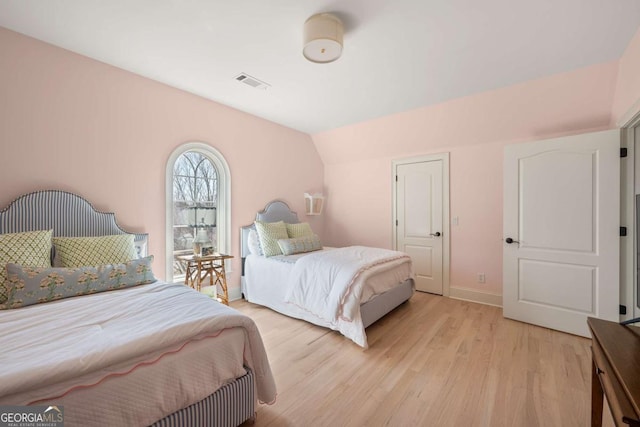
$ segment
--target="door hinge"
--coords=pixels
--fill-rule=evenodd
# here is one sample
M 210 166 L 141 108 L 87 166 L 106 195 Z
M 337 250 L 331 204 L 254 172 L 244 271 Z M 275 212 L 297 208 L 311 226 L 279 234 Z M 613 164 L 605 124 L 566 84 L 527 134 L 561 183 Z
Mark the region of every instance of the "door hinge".
M 627 307 L 624 305 L 620 305 L 619 308 L 619 314 L 622 315 L 626 315 L 627 313 Z
M 625 147 L 621 147 L 620 150 L 620 157 L 622 158 L 626 158 L 628 155 L 628 149 Z
M 398 182 L 398 175 L 395 176 L 395 181 Z
M 396 226 L 398 226 L 398 220 L 395 221 Z
M 627 236 L 627 227 L 620 227 L 620 236 L 625 237 Z

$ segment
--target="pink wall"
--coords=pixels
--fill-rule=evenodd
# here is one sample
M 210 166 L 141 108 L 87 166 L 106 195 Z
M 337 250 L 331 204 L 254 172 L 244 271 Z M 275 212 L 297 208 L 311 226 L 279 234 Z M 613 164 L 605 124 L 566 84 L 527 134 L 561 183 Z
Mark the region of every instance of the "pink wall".
M 314 142 L 325 165 L 326 220 L 325 241 L 336 246 L 358 243 L 392 248 L 392 188 L 391 171 L 393 159 L 440 152 L 450 152 L 450 215 L 459 217 L 459 226 L 451 228 L 451 287 L 492 294 L 502 294 L 502 169 L 503 147 L 507 144 L 609 128 L 617 71 L 617 61 L 504 88 L 381 118 L 313 135 Z M 476 284 L 477 272 L 486 273 L 486 284 Z
M 164 277 L 165 219 L 165 168 L 168 157 L 175 148 L 188 141 L 200 141 L 210 144 L 222 153 L 230 166 L 232 185 L 232 253 L 235 257 L 230 286 L 238 286 L 240 266 L 238 247 L 239 226 L 252 222 L 256 212 L 270 199 L 283 199 L 299 212 L 304 212 L 303 192 L 323 189 L 323 166 L 310 136 L 105 64 L 0 28 L 0 139 L 2 146 L 0 162 L 0 206 L 4 206 L 20 194 L 41 189 L 63 189 L 83 195 L 100 210 L 115 212 L 119 222 L 125 229 L 150 233 L 150 253 L 155 254 L 154 271 L 159 277 Z M 313 228 L 322 234 L 322 222 L 311 220 Z
M 446 151 L 451 153 L 451 215 L 460 217 L 460 225 L 451 229 L 451 286 L 500 295 L 502 284 L 502 151 L 505 144 L 605 129 L 637 105 L 640 97 L 640 31 L 636 35 L 620 60 L 463 98 L 313 135 L 313 144 L 309 136 L 136 75 L 0 28 L 0 139 L 3 148 L 0 163 L 0 207 L 24 192 L 47 188 L 58 188 L 82 194 L 100 210 L 115 211 L 123 228 L 150 233 L 150 252 L 156 255 L 154 269 L 160 277 L 164 272 L 164 172 L 168 155 L 184 141 L 204 141 L 223 153 L 232 172 L 232 240 L 234 260 L 231 286 L 237 286 L 239 280 L 238 227 L 252 221 L 254 215 L 268 200 L 279 198 L 287 201 L 299 212 L 303 211 L 302 192 L 322 190 L 328 196 L 323 217 L 309 218 L 312 225 L 332 246 L 358 243 L 391 248 L 391 160 L 399 158 Z M 281 169 L 282 153 L 297 160 Z M 487 284 L 475 283 L 477 272 L 486 273 Z
M 635 114 L 640 111 L 640 28 L 629 44 L 619 62 L 619 68 L 614 102 L 612 112 L 612 124 L 620 126 L 626 124 L 619 121 L 628 121 Z

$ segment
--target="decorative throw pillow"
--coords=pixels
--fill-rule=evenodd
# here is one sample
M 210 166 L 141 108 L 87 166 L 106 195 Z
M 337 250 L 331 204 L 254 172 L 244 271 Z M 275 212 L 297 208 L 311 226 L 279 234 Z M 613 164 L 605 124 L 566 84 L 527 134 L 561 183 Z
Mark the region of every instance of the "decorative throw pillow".
M 252 228 L 249 232 L 247 240 L 247 245 L 250 252 L 252 254 L 260 256 L 263 256 L 264 254 L 260 244 L 259 238 L 256 230 Z
M 53 237 L 53 244 L 55 245 L 56 259 L 56 266 L 67 267 L 98 266 L 102 265 L 123 263 L 138 258 L 134 243 L 135 236 L 131 234 L 124 234 L 120 235 L 113 235 L 93 237 Z
M 11 263 L 7 264 L 7 284 L 8 298 L 5 304 L 0 305 L 0 309 L 17 308 L 75 296 L 83 295 L 152 283 L 156 281 L 151 268 L 152 256 L 134 260 L 120 264 L 113 264 L 95 267 L 89 266 L 74 268 L 60 268 L 24 267 L 20 265 Z
M 147 254 L 147 242 L 146 240 L 142 241 L 135 241 L 134 239 L 134 249 L 136 256 L 135 258 L 143 258 L 143 254 Z M 135 235 L 134 238 L 135 240 Z
M 312 234 L 314 235 L 300 237 L 296 238 L 286 239 L 282 239 L 278 240 L 278 244 L 281 250 L 284 255 L 290 255 L 294 254 L 314 251 L 322 249 L 322 246 L 318 235 Z
M 287 229 L 285 223 L 282 221 L 271 223 L 256 221 L 255 223 L 261 246 L 265 256 L 268 257 L 282 254 L 281 250 L 278 244 L 279 239 L 288 239 Z
M 305 223 L 290 224 L 286 224 L 288 236 L 290 238 L 296 238 L 306 236 L 313 236 L 314 234 L 309 224 L 305 222 Z
M 45 231 L 37 231 L 18 233 L 4 234 L 0 234 L 0 304 L 4 303 L 7 299 L 6 286 L 6 265 L 9 263 L 18 263 L 24 265 L 38 267 L 50 267 L 52 230 Z

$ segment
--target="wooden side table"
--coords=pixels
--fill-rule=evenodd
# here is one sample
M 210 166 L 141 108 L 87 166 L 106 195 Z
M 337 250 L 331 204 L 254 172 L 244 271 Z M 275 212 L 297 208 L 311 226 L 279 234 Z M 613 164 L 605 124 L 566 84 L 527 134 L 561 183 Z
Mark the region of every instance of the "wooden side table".
M 228 305 L 228 292 L 225 269 L 225 260 L 234 258 L 230 255 L 218 254 L 200 257 L 192 255 L 178 255 L 176 258 L 186 264 L 185 285 L 189 286 L 199 291 L 207 278 L 208 277 L 210 286 L 215 286 L 216 299 L 226 305 Z M 218 284 L 222 292 L 218 294 Z

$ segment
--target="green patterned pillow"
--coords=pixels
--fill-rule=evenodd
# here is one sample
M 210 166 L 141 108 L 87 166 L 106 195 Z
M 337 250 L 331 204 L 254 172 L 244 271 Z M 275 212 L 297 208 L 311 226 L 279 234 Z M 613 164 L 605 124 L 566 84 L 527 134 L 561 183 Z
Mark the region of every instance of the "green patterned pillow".
M 286 224 L 288 236 L 290 238 L 296 238 L 306 236 L 313 236 L 314 234 L 309 224 L 307 223 L 299 223 L 295 224 Z
M 281 250 L 278 244 L 278 239 L 287 239 L 288 237 L 286 224 L 282 221 L 271 223 L 256 221 L 255 223 L 264 256 L 268 257 L 282 254 Z
M 319 236 L 314 234 L 296 238 L 284 239 L 278 240 L 278 243 L 284 255 L 289 255 L 314 251 L 322 249 L 322 247 Z
M 18 308 L 35 304 L 58 300 L 65 298 L 119 289 L 152 283 L 156 281 L 151 269 L 152 256 L 140 259 L 136 259 L 122 264 L 114 264 L 95 267 L 88 266 L 75 268 L 56 268 L 24 267 L 20 265 L 11 263 L 7 264 L 8 299 L 5 304 L 0 304 L 0 309 Z
M 4 303 L 7 298 L 6 277 L 6 265 L 9 263 L 18 263 L 24 265 L 36 267 L 50 267 L 52 230 L 46 231 L 36 231 L 20 233 L 4 234 L 0 234 L 0 304 Z
M 113 235 L 94 237 L 57 237 L 53 238 L 53 243 L 55 247 L 56 259 L 56 266 L 67 267 L 98 266 L 102 265 L 123 263 L 137 258 L 137 255 L 134 244 L 134 235 L 130 234 L 124 234 L 120 235 Z

